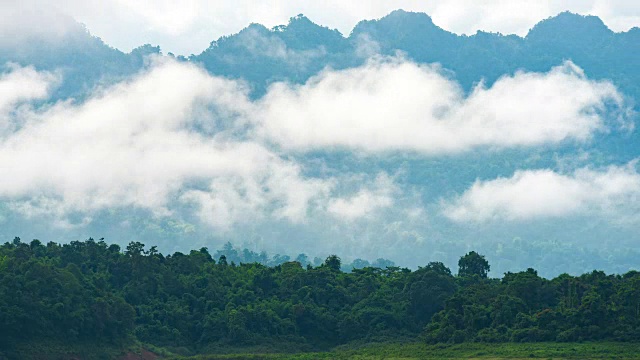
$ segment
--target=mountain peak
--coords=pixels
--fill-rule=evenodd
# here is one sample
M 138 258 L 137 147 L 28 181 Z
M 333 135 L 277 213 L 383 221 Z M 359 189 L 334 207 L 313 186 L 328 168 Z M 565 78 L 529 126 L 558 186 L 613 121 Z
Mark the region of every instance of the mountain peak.
M 274 30 L 278 31 L 291 31 L 295 32 L 299 31 L 308 32 L 310 31 L 315 32 L 324 33 L 328 32 L 339 33 L 338 30 L 327 28 L 329 27 L 322 26 L 315 23 L 303 14 L 299 14 L 289 19 L 288 25 L 283 25 L 275 27 L 274 26 Z
M 294 16 L 289 19 L 289 25 L 291 25 L 293 23 L 304 23 L 317 25 L 314 23 L 307 17 L 303 14 L 299 14 L 295 16 Z
M 357 33 L 372 27 L 385 28 L 385 31 L 396 31 L 400 28 L 405 28 L 409 27 L 412 28 L 431 28 L 436 27 L 431 18 L 426 13 L 410 12 L 401 9 L 393 11 L 387 15 L 379 19 L 360 21 L 355 27 L 352 33 Z
M 288 25 L 275 26 L 272 30 L 286 43 L 288 47 L 295 49 L 311 49 L 323 46 L 328 49 L 336 49 L 344 43 L 344 38 L 338 30 L 328 28 L 317 24 L 302 14 L 299 14 L 290 18 Z
M 556 38 L 558 34 L 569 34 L 573 37 L 579 37 L 591 39 L 598 38 L 609 35 L 613 33 L 604 23 L 599 17 L 590 15 L 581 15 L 566 11 L 544 20 L 535 25 L 529 32 L 526 37 L 533 40 L 548 38 Z
M 367 34 L 376 39 L 395 39 L 391 42 L 404 41 L 419 41 L 418 38 L 424 39 L 450 35 L 453 35 L 434 24 L 430 16 L 424 13 L 416 12 L 409 12 L 401 9 L 396 10 L 381 18 L 376 20 L 367 20 L 359 22 L 355 27 L 351 35 Z
M 421 12 L 417 12 L 407 11 L 403 9 L 398 9 L 393 11 L 381 19 L 412 19 L 424 21 L 431 23 L 433 23 L 431 17 L 425 13 Z

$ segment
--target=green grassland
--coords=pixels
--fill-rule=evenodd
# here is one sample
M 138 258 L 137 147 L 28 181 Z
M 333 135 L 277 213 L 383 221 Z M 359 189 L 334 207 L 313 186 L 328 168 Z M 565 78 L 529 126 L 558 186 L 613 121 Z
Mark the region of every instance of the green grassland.
M 65 345 L 43 342 L 28 347 L 18 346 L 7 358 L 60 360 L 67 359 L 98 360 L 139 358 L 125 356 L 142 353 L 143 349 L 149 350 L 158 356 L 158 359 L 177 360 L 237 360 L 246 359 L 257 360 L 261 359 L 272 360 L 352 359 L 357 360 L 392 359 L 404 360 L 417 359 L 583 359 L 640 359 L 640 343 L 596 342 L 570 343 L 501 343 L 491 344 L 483 343 L 439 344 L 431 345 L 417 342 L 405 343 L 380 343 L 361 345 L 345 345 L 326 352 L 278 353 L 261 352 L 258 348 L 224 349 L 235 353 L 186 356 L 179 355 L 172 351 L 150 345 L 132 344 L 125 348 L 113 348 L 94 346 L 90 344 Z
M 341 347 L 330 352 L 293 354 L 242 354 L 202 355 L 191 357 L 168 357 L 182 360 L 247 359 L 271 359 L 275 360 L 286 359 L 308 360 L 315 359 L 353 359 L 362 360 L 387 359 L 503 359 L 640 359 L 640 344 L 632 343 L 624 343 L 602 342 L 592 343 L 587 342 L 583 343 L 513 343 L 491 344 L 469 343 L 450 345 L 445 344 L 429 345 L 418 343 L 372 344 L 357 348 Z

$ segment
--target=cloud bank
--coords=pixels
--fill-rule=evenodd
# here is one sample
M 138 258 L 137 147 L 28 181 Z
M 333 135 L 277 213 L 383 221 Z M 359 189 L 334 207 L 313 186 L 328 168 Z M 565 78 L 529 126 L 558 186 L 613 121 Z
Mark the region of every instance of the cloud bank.
M 56 77 L 52 74 L 48 73 L 38 72 L 32 67 L 19 67 L 10 63 L 6 72 L 0 74 L 0 113 L 8 111 L 16 105 L 20 103 L 38 99 L 43 99 L 47 97 L 50 87 L 54 84 Z
M 25 42 L 32 42 L 38 40 L 44 40 L 54 42 L 64 39 L 68 34 L 79 30 L 84 31 L 83 26 L 73 19 L 67 9 L 58 9 L 50 3 L 35 1 L 31 2 L 13 1 L 3 1 L 0 11 L 0 48 L 9 48 L 13 51 L 20 51 L 20 47 L 24 46 Z
M 401 192 L 392 179 L 386 174 L 383 173 L 378 175 L 374 182 L 371 186 L 362 189 L 355 194 L 349 197 L 339 198 L 332 199 L 328 204 L 327 212 L 336 218 L 351 221 L 367 217 L 378 210 L 388 208 L 394 205 L 394 200 L 393 195 Z
M 100 210 L 129 208 L 146 210 L 158 217 L 181 215 L 185 209 L 215 229 L 228 230 L 248 222 L 279 222 L 304 226 L 311 218 L 350 224 L 360 220 L 375 221 L 389 215 L 407 217 L 402 206 L 413 209 L 412 223 L 423 217 L 426 204 L 414 201 L 420 197 L 382 170 L 369 175 L 348 169 L 312 176 L 301 160 L 311 150 L 332 151 L 337 148 L 377 154 L 381 151 L 412 151 L 425 156 L 460 153 L 480 147 L 507 148 L 553 144 L 567 140 L 587 142 L 594 133 L 610 129 L 609 117 L 625 107 L 620 93 L 608 82 L 588 80 L 578 67 L 568 62 L 546 73 L 520 73 L 500 79 L 489 89 L 481 85 L 467 95 L 436 66 L 419 65 L 400 58 L 371 60 L 362 67 L 338 71 L 327 70 L 302 85 L 275 83 L 260 100 L 250 100 L 248 88 L 241 82 L 213 76 L 194 65 L 163 58 L 153 58 L 149 69 L 122 83 L 96 90 L 82 102 L 45 103 L 48 93 L 60 79 L 54 75 L 14 66 L 0 76 L 0 129 L 0 169 L 10 169 L 11 176 L 0 177 L 0 197 L 11 209 L 28 217 L 48 216 L 65 225 L 67 216 L 81 214 L 80 226 L 90 223 L 94 214 Z M 639 182 L 628 169 L 613 168 L 603 175 L 585 170 L 570 176 L 544 172 L 518 173 L 512 178 L 478 183 L 449 206 L 448 217 L 458 221 L 482 221 L 501 216 L 511 219 L 575 213 L 607 199 L 607 208 L 615 208 L 620 199 L 637 193 L 617 189 Z M 518 198 L 519 192 L 538 196 Z M 606 194 L 594 199 L 592 193 Z M 534 201 L 549 198 L 541 205 Z
M 640 176 L 636 168 L 636 161 L 624 167 L 613 166 L 601 171 L 583 168 L 569 174 L 562 174 L 549 170 L 534 170 L 518 171 L 510 178 L 501 178 L 485 181 L 478 181 L 462 195 L 451 203 L 445 205 L 445 215 L 454 221 L 463 222 L 469 221 L 476 222 L 501 221 L 524 221 L 545 218 L 559 218 L 577 215 L 586 215 L 612 217 L 618 221 L 627 219 L 628 214 L 637 214 L 640 209 Z
M 214 225 L 226 227 L 239 220 L 231 209 L 234 205 L 229 202 L 247 203 L 243 209 L 245 217 L 248 210 L 263 210 L 263 203 L 270 202 L 270 212 L 297 222 L 303 217 L 310 198 L 316 194 L 322 194 L 326 186 L 322 181 L 302 179 L 299 166 L 282 159 L 258 143 L 230 139 L 224 131 L 215 131 L 217 121 L 227 121 L 247 106 L 245 89 L 239 83 L 210 76 L 196 67 L 169 61 L 161 61 L 149 71 L 132 80 L 101 91 L 82 104 L 62 103 L 17 115 L 24 125 L 0 138 L 0 168 L 11 169 L 11 175 L 0 178 L 0 197 L 12 200 L 13 208 L 32 216 L 45 213 L 60 217 L 71 212 L 90 212 L 106 208 L 133 207 L 151 210 L 158 215 L 171 215 L 171 200 L 192 201 L 200 199 L 187 184 L 202 188 L 217 197 L 221 206 L 219 211 L 209 211 Z M 32 69 L 17 69 L 0 79 L 0 89 L 13 88 L 14 99 L 42 96 L 46 84 L 31 88 L 33 92 L 21 92 L 25 77 L 41 80 Z M 215 129 L 210 134 L 198 132 L 200 121 Z
M 274 84 L 259 104 L 257 134 L 287 149 L 301 151 L 328 148 L 343 148 L 370 151 L 414 151 L 431 155 L 462 152 L 481 147 L 499 148 L 553 144 L 568 140 L 585 142 L 596 132 L 604 130 L 610 125 L 606 121 L 611 112 L 607 105 L 622 111 L 625 106 L 622 95 L 608 81 L 594 81 L 586 78 L 582 70 L 569 61 L 547 73 L 519 73 L 501 78 L 490 88 L 479 85 L 467 96 L 456 82 L 449 79 L 436 65 L 422 65 L 396 58 L 372 60 L 364 66 L 340 71 L 325 71 L 301 86 L 282 83 Z

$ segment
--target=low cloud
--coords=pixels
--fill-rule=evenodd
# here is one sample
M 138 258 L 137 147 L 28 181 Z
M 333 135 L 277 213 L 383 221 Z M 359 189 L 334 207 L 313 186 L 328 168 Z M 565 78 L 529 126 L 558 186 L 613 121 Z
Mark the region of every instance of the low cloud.
M 16 105 L 33 100 L 44 99 L 48 96 L 49 89 L 55 84 L 57 78 L 54 74 L 43 72 L 38 72 L 32 67 L 20 67 L 13 64 L 9 64 L 5 72 L 0 73 L 0 117 L 6 117 L 0 120 L 0 124 L 4 126 L 8 125 L 9 119 L 6 118 L 8 112 L 14 109 Z
M 286 221 L 292 224 L 304 224 L 311 213 L 338 216 L 346 222 L 366 216 L 393 204 L 391 195 L 399 192 L 391 178 L 383 174 L 359 187 L 352 178 L 352 173 L 320 178 L 306 176 L 304 167 L 293 159 L 277 153 L 246 133 L 259 106 L 249 100 L 247 88 L 240 82 L 212 76 L 196 66 L 154 57 L 149 69 L 129 80 L 110 87 L 97 90 L 84 101 L 27 106 L 23 111 L 16 111 L 16 105 L 36 99 L 45 99 L 56 78 L 48 73 L 40 73 L 31 68 L 14 67 L 0 78 L 0 90 L 6 93 L 0 108 L 7 113 L 1 124 L 7 130 L 0 135 L 0 168 L 11 169 L 11 176 L 0 177 L 0 196 L 10 209 L 27 217 L 49 217 L 60 227 L 84 226 L 91 222 L 95 212 L 107 209 L 134 208 L 148 210 L 156 216 L 184 215 L 183 210 L 190 209 L 204 222 L 220 230 L 230 230 L 233 226 L 248 222 Z M 338 182 L 349 190 L 335 195 Z M 77 221 L 67 220 L 72 215 Z
M 55 75 L 13 66 L 0 77 L 1 102 L 0 168 L 9 169 L 11 176 L 0 177 L 0 198 L 13 210 L 28 217 L 49 216 L 64 227 L 89 224 L 96 212 L 107 209 L 133 208 L 147 210 L 158 216 L 184 215 L 185 208 L 216 229 L 227 230 L 249 221 L 282 221 L 292 224 L 306 224 L 310 218 L 341 220 L 340 228 L 361 220 L 407 217 L 400 207 L 420 210 L 410 218 L 420 222 L 423 217 L 419 189 L 411 189 L 383 172 L 378 175 L 355 174 L 347 169 L 328 176 L 311 176 L 296 152 L 342 148 L 369 151 L 414 151 L 429 156 L 467 151 L 479 147 L 500 148 L 552 144 L 567 140 L 587 142 L 594 133 L 608 129 L 607 105 L 622 108 L 622 97 L 610 83 L 589 80 L 570 62 L 545 74 L 520 73 L 502 79 L 490 88 L 478 87 L 468 96 L 435 66 L 424 66 L 400 59 L 377 59 L 359 68 L 337 71 L 327 70 L 303 85 L 275 84 L 261 100 L 250 100 L 248 88 L 241 82 L 212 76 L 196 66 L 155 57 L 148 69 L 125 82 L 95 91 L 82 102 L 45 103 L 49 91 L 59 79 Z M 531 172 L 518 173 L 512 178 L 477 184 L 449 207 L 447 214 L 453 219 L 482 221 L 498 216 L 515 219 L 578 212 L 597 202 L 584 195 L 609 189 L 609 208 L 615 208 L 618 194 L 596 175 L 590 184 L 587 170 L 571 175 Z M 498 192 L 505 199 L 482 207 L 483 195 L 505 183 L 517 190 L 537 181 L 555 191 L 565 194 L 565 199 L 551 195 L 552 203 L 523 209 L 509 207 L 510 194 Z M 606 175 L 629 174 L 629 170 L 613 168 Z M 570 185 L 577 181 L 581 184 L 573 198 Z
M 254 223 L 262 221 L 270 214 L 274 220 L 286 219 L 291 223 L 302 223 L 306 221 L 308 213 L 317 207 L 319 202 L 324 202 L 332 188 L 332 181 L 319 179 L 305 179 L 301 177 L 299 165 L 288 163 L 273 157 L 270 161 L 256 164 L 257 168 L 252 177 L 229 176 L 213 178 L 204 190 L 188 190 L 180 197 L 180 201 L 187 203 L 194 203 L 197 207 L 197 213 L 202 221 L 222 230 L 229 230 L 231 225 L 250 222 Z
M 282 39 L 274 35 L 273 31 L 254 26 L 246 29 L 239 33 L 237 41 L 240 46 L 242 46 L 253 55 L 257 57 L 264 57 L 282 61 L 299 69 L 305 68 L 313 59 L 326 55 L 326 49 L 323 47 L 318 47 L 314 49 L 302 50 L 295 50 L 288 47 Z M 229 57 L 226 61 L 233 62 L 233 57 Z
M 246 90 L 240 83 L 210 76 L 196 67 L 171 61 L 158 60 L 150 70 L 129 81 L 100 91 L 81 104 L 65 102 L 14 115 L 21 121 L 22 126 L 0 137 L 0 168 L 10 169 L 11 176 L 0 177 L 0 196 L 12 204 L 12 208 L 29 216 L 49 214 L 59 218 L 74 212 L 88 213 L 107 208 L 132 207 L 147 209 L 159 216 L 171 215 L 176 198 L 186 202 L 200 201 L 205 208 L 203 193 L 218 197 L 230 211 L 213 213 L 209 222 L 220 227 L 230 226 L 239 219 L 239 213 L 232 209 L 254 210 L 297 221 L 304 217 L 310 199 L 327 188 L 323 181 L 303 178 L 299 165 L 281 158 L 265 147 L 252 141 L 237 139 L 232 135 L 243 122 L 233 120 L 248 107 Z M 17 79 L 48 77 L 35 74 L 32 69 L 17 69 L 1 78 L 0 89 L 7 88 Z M 13 91 L 13 99 L 43 97 L 45 82 L 39 87 L 30 87 L 32 92 Z M 198 132 L 206 122 L 209 131 Z M 232 191 L 244 195 L 233 198 Z M 247 205 L 238 205 L 248 199 Z
M 4 51 L 13 51 L 20 52 L 22 47 L 31 42 L 40 40 L 44 40 L 52 42 L 57 42 L 65 38 L 68 34 L 79 31 L 86 31 L 83 25 L 75 21 L 72 17 L 57 9 L 49 4 L 43 4 L 38 1 L 27 0 L 26 3 L 17 1 L 9 1 L 11 4 L 4 2 L 0 14 L 0 48 Z
M 640 175 L 636 168 L 636 161 L 626 166 L 613 166 L 601 171 L 583 168 L 569 174 L 562 174 L 549 170 L 536 170 L 518 171 L 510 178 L 501 178 L 485 181 L 478 181 L 459 197 L 445 206 L 444 214 L 456 222 L 523 221 L 545 218 L 559 218 L 578 215 L 589 215 L 603 217 L 610 217 L 615 221 L 633 220 L 627 214 L 637 214 L 640 209 Z
M 607 130 L 608 118 L 625 112 L 623 98 L 611 82 L 589 80 L 579 68 L 569 61 L 547 73 L 519 73 L 501 78 L 489 89 L 480 84 L 468 95 L 438 67 L 433 65 L 420 65 L 400 58 L 386 59 L 377 58 L 360 67 L 338 71 L 326 70 L 303 85 L 280 83 L 274 84 L 259 104 L 257 134 L 289 150 L 302 151 L 327 148 L 354 149 L 377 152 L 384 151 L 413 151 L 431 155 L 463 152 L 480 147 L 499 148 L 555 144 L 568 140 L 583 142 L 589 140 L 595 132 Z
M 367 217 L 380 210 L 394 206 L 394 200 L 393 195 L 398 193 L 399 191 L 392 178 L 383 173 L 378 175 L 374 183 L 367 187 L 348 197 L 338 198 L 332 199 L 328 204 L 327 212 L 336 218 L 351 221 Z

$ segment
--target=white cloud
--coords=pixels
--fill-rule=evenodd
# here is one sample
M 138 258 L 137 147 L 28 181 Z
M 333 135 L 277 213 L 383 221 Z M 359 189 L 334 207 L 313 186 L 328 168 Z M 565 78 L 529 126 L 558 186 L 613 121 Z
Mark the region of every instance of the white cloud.
M 287 62 L 290 65 L 300 69 L 306 67 L 309 62 L 315 58 L 325 55 L 327 50 L 321 47 L 315 49 L 307 50 L 296 50 L 288 48 L 285 42 L 281 38 L 274 36 L 272 31 L 263 33 L 255 27 L 251 27 L 239 33 L 238 44 L 256 56 L 261 56 L 275 59 Z M 230 54 L 226 61 L 232 62 L 235 60 Z
M 289 223 L 304 223 L 311 212 L 328 213 L 348 221 L 367 216 L 376 211 L 393 205 L 392 195 L 398 192 L 391 178 L 383 174 L 370 184 L 350 186 L 351 194 L 343 198 L 332 199 L 337 180 L 333 178 L 311 178 L 304 175 L 304 169 L 294 161 L 284 158 L 245 134 L 248 117 L 257 113 L 260 107 L 250 101 L 243 83 L 210 76 L 198 67 L 156 57 L 148 70 L 125 82 L 97 90 L 82 103 L 66 102 L 27 107 L 21 112 L 14 111 L 17 104 L 34 99 L 45 99 L 55 76 L 28 68 L 14 67 L 0 78 L 0 92 L 4 94 L 5 124 L 20 122 L 0 135 L 0 168 L 9 169 L 11 176 L 0 177 L 0 197 L 11 209 L 28 217 L 50 216 L 55 224 L 64 228 L 86 225 L 92 221 L 94 212 L 106 209 L 131 208 L 148 209 L 158 216 L 171 216 L 178 207 L 193 206 L 202 221 L 222 230 L 228 230 L 240 223 L 286 219 Z M 79 214 L 80 222 L 71 222 L 67 216 Z M 341 181 L 354 183 L 347 173 Z
M 160 44 L 164 50 L 183 54 L 198 53 L 207 48 L 210 42 L 221 36 L 237 32 L 252 22 L 260 23 L 270 27 L 286 23 L 290 17 L 303 13 L 320 24 L 339 29 L 344 34 L 349 34 L 358 21 L 379 18 L 396 9 L 425 12 L 432 16 L 436 24 L 448 30 L 461 34 L 471 34 L 481 30 L 523 35 L 537 22 L 566 10 L 599 16 L 614 30 L 621 31 L 640 25 L 640 3 L 627 0 L 492 0 L 486 1 L 464 0 L 437 0 L 429 1 L 407 0 L 373 0 L 365 2 L 351 2 L 332 0 L 320 2 L 312 0 L 278 0 L 266 2 L 251 0 L 240 0 L 232 2 L 203 0 L 166 0 L 161 2 L 149 0 L 71 0 L 60 2 L 37 0 L 10 1 L 5 6 L 10 10 L 22 3 L 21 9 L 28 9 L 34 13 L 36 8 L 45 13 L 53 10 L 66 13 L 86 24 L 92 32 L 101 37 L 110 44 L 126 51 L 145 43 Z M 1 24 L 16 26 L 22 24 L 17 20 L 25 18 L 25 11 L 6 11 L 3 7 Z M 43 26 L 39 23 L 24 22 L 34 29 L 63 29 L 57 22 L 55 27 Z
M 34 100 L 46 98 L 49 90 L 56 80 L 54 74 L 38 72 L 33 67 L 20 67 L 10 64 L 7 72 L 0 73 L 0 131 L 10 125 L 7 112 L 11 111 L 17 104 Z
M 310 200 L 329 186 L 324 181 L 304 178 L 299 166 L 276 155 L 262 145 L 249 141 L 233 140 L 231 135 L 242 122 L 233 120 L 249 106 L 245 88 L 237 82 L 209 76 L 206 72 L 190 65 L 157 59 L 150 70 L 129 81 L 100 91 L 82 103 L 61 103 L 15 114 L 23 124 L 0 137 L 0 165 L 10 176 L 0 176 L 0 197 L 12 204 L 12 208 L 31 216 L 49 214 L 59 217 L 76 212 L 86 213 L 107 208 L 132 207 L 148 209 L 159 215 L 169 215 L 172 211 L 172 201 L 182 196 L 182 201 L 202 199 L 203 192 L 193 192 L 204 184 L 210 184 L 206 191 L 220 198 L 230 210 L 212 214 L 221 217 L 209 221 L 220 227 L 230 226 L 241 218 L 235 209 L 258 210 L 276 217 L 299 221 L 303 218 Z M 30 69 L 17 69 L 0 79 L 0 89 L 9 87 L 15 79 L 40 78 Z M 43 88 L 32 87 L 33 93 L 12 93 L 13 98 L 41 97 Z M 201 122 L 212 128 L 205 134 L 194 131 Z M 242 202 L 252 200 L 247 205 L 232 202 Z M 215 126 L 226 122 L 221 130 Z M 253 213 L 242 213 L 250 219 Z
M 490 88 L 479 85 L 468 96 L 436 66 L 416 64 L 402 59 L 373 59 L 362 67 L 336 71 L 328 70 L 310 79 L 305 85 L 273 84 L 259 104 L 257 134 L 288 149 L 302 151 L 321 148 L 347 148 L 371 151 L 405 150 L 431 154 L 456 153 L 479 147 L 497 147 L 530 146 L 557 143 L 565 140 L 586 141 L 596 132 L 607 129 L 605 105 L 614 104 L 618 110 L 624 105 L 622 97 L 610 82 L 588 80 L 582 71 L 570 62 L 554 68 L 548 73 L 519 73 L 501 78 Z
M 251 27 L 239 34 L 239 43 L 252 53 L 256 55 L 261 55 L 267 57 L 285 60 L 296 53 L 292 50 L 288 49 L 284 41 L 277 37 L 267 36 L 270 34 L 261 34 L 258 29 Z
M 337 198 L 330 200 L 327 207 L 328 213 L 337 218 L 348 221 L 352 221 L 366 217 L 379 210 L 388 208 L 394 205 L 394 195 L 400 191 L 390 177 L 386 173 L 382 173 L 377 176 L 375 181 L 370 187 L 361 189 L 355 194 L 348 197 L 341 198 Z
M 612 166 L 602 171 L 583 168 L 569 174 L 562 174 L 549 170 L 536 170 L 518 171 L 510 178 L 502 178 L 486 181 L 478 181 L 462 195 L 450 203 L 445 205 L 444 212 L 446 216 L 455 221 L 461 222 L 472 221 L 477 222 L 511 220 L 509 221 L 519 221 L 544 218 L 565 217 L 575 215 L 609 216 L 616 221 L 626 221 L 629 214 L 638 213 L 640 202 L 640 175 L 635 169 L 636 164 L 634 162 L 624 167 Z
M 197 212 L 203 222 L 211 224 L 220 229 L 228 230 L 231 225 L 239 223 L 256 223 L 264 220 L 265 215 L 271 214 L 276 219 L 285 219 L 292 223 L 300 223 L 306 221 L 308 213 L 311 209 L 314 202 L 323 201 L 329 194 L 333 184 L 330 180 L 312 179 L 303 179 L 300 174 L 300 169 L 297 165 L 288 163 L 273 158 L 271 162 L 255 164 L 259 168 L 253 176 L 244 178 L 236 176 L 214 178 L 205 190 L 188 190 L 181 196 L 180 200 L 187 203 L 195 203 L 198 208 Z
M 21 51 L 20 49 L 25 43 L 39 39 L 45 39 L 51 41 L 59 41 L 73 31 L 85 31 L 83 27 L 78 23 L 69 15 L 65 14 L 66 11 L 58 11 L 49 4 L 42 4 L 38 1 L 10 1 L 3 1 L 0 5 L 0 47 L 4 47 L 3 51 L 8 51 L 5 47 L 9 47 L 13 51 Z
M 90 222 L 96 210 L 128 208 L 148 209 L 158 216 L 170 215 L 178 209 L 193 207 L 202 220 L 220 229 L 231 229 L 234 225 L 251 221 L 284 220 L 293 224 L 305 223 L 310 215 L 342 219 L 348 223 L 382 213 L 395 214 L 401 200 L 419 210 L 422 206 L 390 177 L 382 173 L 373 181 L 353 181 L 349 170 L 329 178 L 309 177 L 286 150 L 326 150 L 337 146 L 368 151 L 409 150 L 431 155 L 463 151 L 479 146 L 506 147 L 552 143 L 568 139 L 582 141 L 607 126 L 599 113 L 605 101 L 622 102 L 612 84 L 587 80 L 578 68 L 568 63 L 546 74 L 522 73 L 501 79 L 490 89 L 479 87 L 466 98 L 458 86 L 433 66 L 422 66 L 399 59 L 374 60 L 359 68 L 340 71 L 327 70 L 304 85 L 275 84 L 261 100 L 250 101 L 247 88 L 240 82 L 212 76 L 195 66 L 156 57 L 148 70 L 125 82 L 93 92 L 85 101 L 38 105 L 30 100 L 43 100 L 57 77 L 28 68 L 15 67 L 0 77 L 5 131 L 0 134 L 0 166 L 12 175 L 0 177 L 0 198 L 14 210 L 29 216 L 50 215 L 66 228 L 73 223 L 65 219 L 72 213 L 81 225 Z M 286 149 L 280 154 L 270 147 L 272 140 Z

